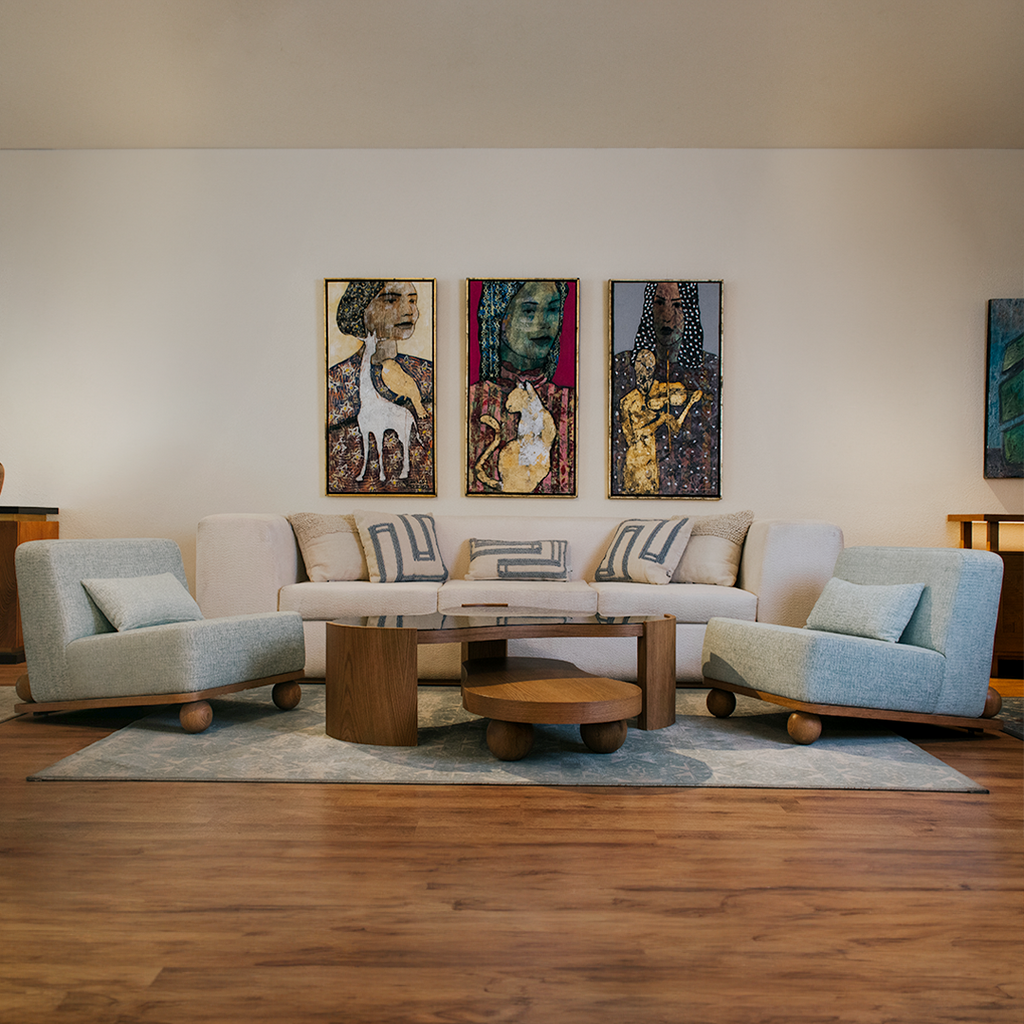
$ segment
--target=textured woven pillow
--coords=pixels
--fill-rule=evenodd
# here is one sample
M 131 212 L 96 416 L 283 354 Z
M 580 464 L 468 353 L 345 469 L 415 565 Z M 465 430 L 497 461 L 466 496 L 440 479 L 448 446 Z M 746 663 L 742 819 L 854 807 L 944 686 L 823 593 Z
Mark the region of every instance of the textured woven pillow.
M 673 575 L 673 582 L 709 584 L 732 587 L 737 578 L 743 543 L 755 514 L 749 510 L 729 514 L 693 517 L 693 528 L 691 538 Z
M 355 512 L 354 516 L 366 558 L 370 582 L 443 582 L 448 576 L 438 545 L 434 520 L 430 514 L 394 515 L 376 512 Z
M 82 580 L 82 584 L 102 613 L 119 632 L 150 626 L 204 619 L 199 606 L 174 574 L 165 573 L 149 576 Z
M 349 515 L 306 513 L 298 513 L 286 517 L 292 526 L 303 557 L 309 579 L 315 582 L 368 579 L 367 565 L 359 535 L 353 516 Z
M 924 588 L 924 584 L 867 585 L 854 583 L 835 577 L 830 579 L 808 617 L 806 628 L 880 640 L 894 643 L 898 641 L 917 607 Z
M 632 519 L 623 521 L 618 526 L 594 576 L 595 582 L 632 582 L 656 584 L 667 584 L 687 545 L 692 529 L 692 520 L 683 516 L 669 519 L 650 520 Z
M 469 542 L 470 564 L 466 579 L 491 580 L 497 579 L 543 581 L 566 581 L 570 578 L 569 545 L 568 540 L 523 540 L 509 541 L 471 538 Z

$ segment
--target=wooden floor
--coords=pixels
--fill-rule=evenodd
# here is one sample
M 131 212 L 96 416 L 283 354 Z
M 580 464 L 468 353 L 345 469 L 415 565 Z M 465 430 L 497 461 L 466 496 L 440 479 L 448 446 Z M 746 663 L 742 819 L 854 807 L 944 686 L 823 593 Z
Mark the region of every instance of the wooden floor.
M 676 1024 L 786 1022 L 1013 1022 L 1024 1021 L 1024 918 L 1022 914 L 1022 773 L 1024 743 L 1006 735 L 975 738 L 920 727 L 908 736 L 991 790 L 988 795 L 867 792 L 127 783 L 26 783 L 25 776 L 90 743 L 133 716 L 119 711 L 79 713 L 0 724 L 0 1020 L 3 1024 L 305 1022 Z M 15 671 L 0 666 L 0 682 L 13 682 Z

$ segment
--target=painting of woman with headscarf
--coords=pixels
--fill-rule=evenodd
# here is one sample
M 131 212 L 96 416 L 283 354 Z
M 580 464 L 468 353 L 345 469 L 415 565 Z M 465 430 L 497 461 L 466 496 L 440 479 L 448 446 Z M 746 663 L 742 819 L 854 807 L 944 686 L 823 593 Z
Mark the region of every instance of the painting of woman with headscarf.
M 468 290 L 467 494 L 575 496 L 576 492 L 576 416 L 578 280 L 469 280 Z
M 326 438 L 327 442 L 327 494 L 435 494 L 434 437 L 434 280 L 351 279 L 325 281 L 327 348 Z
M 721 281 L 611 281 L 611 389 L 610 497 L 720 498 Z

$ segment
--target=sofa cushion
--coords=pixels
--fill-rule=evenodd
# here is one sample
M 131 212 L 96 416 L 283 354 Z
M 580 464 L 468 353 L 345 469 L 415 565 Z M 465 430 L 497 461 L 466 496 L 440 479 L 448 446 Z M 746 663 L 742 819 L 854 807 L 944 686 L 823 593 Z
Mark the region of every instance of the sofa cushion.
M 309 513 L 297 513 L 287 517 L 296 536 L 310 581 L 319 582 L 338 580 L 368 580 L 368 569 L 354 516 L 348 515 Z
M 736 582 L 744 540 L 753 520 L 754 513 L 749 510 L 730 514 L 693 517 L 693 526 L 689 542 L 672 576 L 672 582 L 705 584 L 732 587 Z
M 119 632 L 157 625 L 202 620 L 203 616 L 197 604 L 175 575 L 168 573 L 131 577 L 82 579 L 82 584 L 101 612 Z
M 567 540 L 498 540 L 471 538 L 469 542 L 470 548 L 470 566 L 465 578 L 471 580 L 492 580 L 567 581 L 571 575 L 571 566 L 569 562 L 569 544 Z
M 438 545 L 433 515 L 420 513 L 395 515 L 379 512 L 364 512 L 356 511 L 354 515 L 366 558 L 370 582 L 443 582 L 448 576 Z
M 597 610 L 598 598 L 597 592 L 583 580 L 561 582 L 510 580 L 449 580 L 439 590 L 437 604 L 438 611 L 452 612 L 461 610 L 464 606 L 485 605 L 506 605 L 510 608 L 533 608 L 590 614 Z
M 681 623 L 705 623 L 711 616 L 721 616 L 752 621 L 756 618 L 757 596 L 741 589 L 698 584 L 686 585 L 676 584 L 654 587 L 644 584 L 616 582 L 604 583 L 595 582 L 591 585 L 597 594 L 597 610 L 599 614 L 612 616 L 654 614 L 671 614 Z
M 665 584 L 669 582 L 689 539 L 692 528 L 692 521 L 685 517 L 674 517 L 670 519 L 628 519 L 619 524 L 594 575 L 595 582 L 621 581 L 648 584 Z
M 886 641 L 894 643 L 898 641 L 916 609 L 924 588 L 922 583 L 879 585 L 860 584 L 833 577 L 828 582 L 808 617 L 807 628 L 817 630 Z
M 279 610 L 299 612 L 303 620 L 328 620 L 336 618 L 369 615 L 406 614 L 427 614 L 437 612 L 438 584 L 433 582 L 410 582 L 383 584 L 365 581 L 319 583 L 307 582 L 283 586 L 279 593 Z

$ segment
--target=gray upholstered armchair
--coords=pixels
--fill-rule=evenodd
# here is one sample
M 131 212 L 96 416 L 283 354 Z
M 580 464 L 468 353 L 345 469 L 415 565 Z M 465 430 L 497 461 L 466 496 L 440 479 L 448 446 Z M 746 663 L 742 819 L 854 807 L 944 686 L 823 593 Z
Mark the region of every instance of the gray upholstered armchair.
M 1000 695 L 988 684 L 1002 576 L 1002 560 L 991 552 L 957 549 L 854 547 L 841 552 L 833 574 L 803 628 L 719 618 L 709 620 L 702 651 L 704 682 L 709 686 L 708 709 L 719 717 L 727 717 L 735 707 L 735 693 L 745 694 L 793 709 L 788 726 L 790 736 L 799 743 L 812 743 L 821 732 L 821 715 L 907 720 L 979 730 L 999 731 Z
M 211 723 L 213 713 L 206 698 L 272 683 L 274 701 L 280 708 L 292 708 L 300 701 L 305 653 L 301 620 L 297 613 L 264 613 L 205 619 L 187 589 L 181 554 L 175 542 L 158 539 L 113 539 L 105 540 L 40 540 L 18 546 L 15 561 L 28 674 L 18 680 L 19 710 L 33 714 L 118 705 L 181 704 L 180 721 L 187 732 L 201 732 Z

